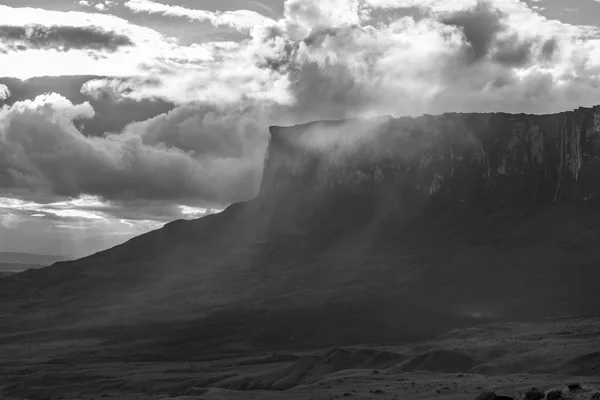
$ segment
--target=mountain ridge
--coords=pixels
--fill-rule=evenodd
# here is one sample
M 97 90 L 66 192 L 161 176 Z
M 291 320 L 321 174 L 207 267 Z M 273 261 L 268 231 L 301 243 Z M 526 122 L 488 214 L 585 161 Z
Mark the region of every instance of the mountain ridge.
M 72 259 L 73 257 L 57 255 L 43 254 L 16 252 L 0 251 L 0 263 L 28 264 L 37 265 L 49 265 L 54 263 L 60 261 L 68 259 Z

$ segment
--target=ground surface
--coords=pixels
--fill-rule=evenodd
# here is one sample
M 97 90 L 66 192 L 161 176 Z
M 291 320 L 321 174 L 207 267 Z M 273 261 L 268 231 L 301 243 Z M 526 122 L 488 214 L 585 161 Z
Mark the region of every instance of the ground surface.
M 116 362 L 85 358 L 86 351 L 101 344 L 92 340 L 85 342 L 78 340 L 38 344 L 29 342 L 4 344 L 0 351 L 0 390 L 4 399 L 67 399 L 72 398 L 159 399 L 176 397 L 194 399 L 301 399 L 312 400 L 341 398 L 358 399 L 474 399 L 486 389 L 518 399 L 533 386 L 541 390 L 562 389 L 566 398 L 591 399 L 600 389 L 600 318 L 563 318 L 489 325 L 450 332 L 427 342 L 391 345 L 322 349 L 309 352 L 254 354 L 250 350 L 245 357 L 214 356 L 210 359 L 194 354 L 179 357 L 188 361 L 146 361 Z M 578 382 L 582 389 L 570 393 L 567 386 Z

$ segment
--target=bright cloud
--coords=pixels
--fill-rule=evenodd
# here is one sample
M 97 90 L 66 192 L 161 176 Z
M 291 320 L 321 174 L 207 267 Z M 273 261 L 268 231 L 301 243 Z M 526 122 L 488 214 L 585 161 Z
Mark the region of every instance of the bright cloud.
M 4 197 L 0 197 L 0 208 L 15 211 L 26 211 L 34 213 L 30 216 L 43 217 L 48 215 L 63 218 L 71 218 L 95 220 L 104 220 L 108 217 L 101 212 L 85 210 L 85 203 L 89 196 L 86 196 L 81 199 L 76 199 L 72 201 L 65 201 L 43 204 L 30 201 L 24 201 L 19 199 Z M 95 201 L 92 205 L 100 203 Z
M 158 59 L 178 47 L 173 42 L 154 30 L 135 25 L 123 19 L 110 15 L 80 12 L 63 12 L 24 7 L 16 8 L 0 5 L 0 14 L 3 18 L 0 22 L 0 52 L 11 55 L 2 59 L 1 75 L 26 79 L 33 76 L 50 75 L 86 75 L 90 74 L 120 76 L 129 76 L 138 74 L 140 64 Z
M 195 101 L 223 104 L 267 102 L 285 107 L 283 114 L 295 116 L 290 121 L 376 113 L 413 114 L 432 112 L 498 109 L 508 111 L 555 111 L 597 101 L 594 88 L 599 63 L 596 42 L 600 36 L 597 28 L 571 25 L 542 17 L 524 3 L 517 0 L 501 0 L 490 4 L 469 0 L 440 1 L 384 0 L 321 2 L 309 0 L 287 0 L 284 19 L 257 25 L 250 31 L 251 38 L 239 43 L 206 43 L 176 50 L 180 56 L 150 63 L 142 79 L 92 81 L 83 87 L 87 93 L 109 93 L 115 97 L 148 98 L 160 97 L 182 104 Z M 199 20 L 206 20 L 206 11 L 183 9 L 145 0 L 129 1 L 139 11 L 181 16 L 197 15 Z M 420 7 L 426 15 L 420 19 L 405 17 L 386 23 L 371 20 L 371 14 L 375 9 Z
M 11 96 L 11 92 L 7 86 L 3 84 L 0 84 L 0 101 L 3 101 L 7 99 Z
M 117 5 L 117 1 L 116 0 L 94 1 L 85 0 L 81 0 L 78 2 L 81 6 L 88 7 L 92 7 L 98 11 L 102 12 L 107 11 L 116 6 Z
M 172 17 L 180 17 L 202 22 L 208 22 L 216 26 L 227 26 L 242 31 L 251 31 L 255 26 L 267 23 L 274 22 L 272 19 L 250 10 L 240 10 L 220 12 L 215 12 L 195 9 L 191 9 L 179 6 L 168 5 L 148 0 L 129 0 L 124 5 L 128 8 L 137 13 L 142 13 L 159 14 Z
M 80 197 L 61 200 L 44 202 L 0 196 L 0 241 L 4 251 L 21 251 L 45 254 L 62 254 L 69 257 L 84 256 L 111 247 L 136 236 L 160 228 L 166 223 L 175 219 L 192 219 L 220 212 L 220 209 L 186 206 L 173 206 L 142 204 L 127 206 L 122 204 L 104 201 L 98 197 L 85 195 Z

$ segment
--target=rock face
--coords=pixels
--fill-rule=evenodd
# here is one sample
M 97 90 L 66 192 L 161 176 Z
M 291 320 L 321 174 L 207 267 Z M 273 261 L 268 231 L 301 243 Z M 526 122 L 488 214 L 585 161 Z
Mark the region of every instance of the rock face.
M 69 326 L 99 326 L 103 329 L 81 330 L 81 335 L 99 335 L 108 342 L 127 342 L 143 327 L 156 351 L 176 345 L 184 352 L 194 351 L 321 347 L 427 338 L 453 328 L 494 321 L 548 316 L 585 315 L 597 312 L 600 251 L 600 214 L 597 204 L 600 193 L 600 106 L 552 115 L 452 114 L 414 118 L 379 118 L 311 123 L 294 127 L 273 127 L 259 196 L 251 202 L 235 204 L 222 213 L 193 221 L 178 221 L 101 254 L 0 280 L 0 325 L 4 332 L 21 333 L 43 322 L 47 331 Z M 61 317 L 48 320 L 49 313 Z
M 380 118 L 331 122 L 320 122 L 289 128 L 271 127 L 272 137 L 267 157 L 261 194 L 265 196 L 276 196 L 283 189 L 318 191 L 334 191 L 350 187 L 355 190 L 359 187 L 392 187 L 395 192 L 405 191 L 420 198 L 433 197 L 447 204 L 466 206 L 481 204 L 506 204 L 528 201 L 543 203 L 554 203 L 566 199 L 592 201 L 600 191 L 600 106 L 552 115 L 468 114 L 448 114 L 415 118 Z

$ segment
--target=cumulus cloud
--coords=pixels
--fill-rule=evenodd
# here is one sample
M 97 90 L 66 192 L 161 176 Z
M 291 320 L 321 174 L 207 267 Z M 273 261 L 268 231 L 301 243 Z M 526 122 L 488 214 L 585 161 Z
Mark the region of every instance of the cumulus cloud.
M 572 94 L 560 100 L 566 88 L 578 86 L 585 80 L 593 87 L 600 58 L 597 46 L 599 34 L 596 28 L 571 25 L 542 17 L 524 3 L 517 0 L 500 0 L 488 3 L 471 0 L 339 0 L 328 2 L 309 0 L 286 0 L 283 19 L 276 21 L 265 17 L 249 18 L 233 18 L 229 12 L 211 12 L 168 5 L 148 0 L 131 0 L 124 4 L 134 11 L 182 17 L 219 24 L 227 24 L 248 32 L 249 37 L 241 42 L 213 42 L 183 46 L 157 39 L 158 51 L 148 48 L 136 63 L 127 77 L 101 79 L 86 83 L 82 90 L 87 95 L 130 99 L 159 98 L 179 104 L 198 102 L 214 104 L 263 104 L 279 106 L 275 120 L 297 121 L 379 113 L 418 114 L 425 112 L 464 111 L 473 105 L 477 111 L 495 110 L 536 112 L 543 109 L 536 94 L 547 90 L 534 91 L 512 103 L 506 98 L 523 95 L 522 86 L 549 86 L 551 95 L 556 92 L 546 109 L 550 111 L 578 106 Z M 372 18 L 375 10 L 419 7 L 421 15 L 379 21 Z M 590 90 L 585 90 L 580 103 L 596 101 Z M 458 101 L 447 102 L 453 95 Z
M 259 125 L 250 117 L 244 118 L 245 110 L 215 109 L 200 111 L 191 108 L 179 110 L 138 124 L 131 124 L 122 134 L 107 134 L 103 137 L 85 137 L 76 129 L 75 121 L 92 118 L 95 110 L 87 103 L 75 105 L 60 95 L 47 94 L 30 101 L 17 102 L 11 106 L 4 106 L 0 112 L 0 188 L 26 188 L 69 197 L 77 197 L 84 194 L 95 195 L 104 199 L 124 202 L 145 199 L 157 201 L 176 201 L 183 204 L 221 205 L 253 196 L 260 178 L 256 163 L 258 154 L 265 150 L 250 143 L 265 142 L 259 136 Z M 177 140 L 170 136 L 164 132 L 180 136 Z M 226 137 L 221 132 L 235 132 Z
M 46 26 L 35 24 L 22 26 L 12 26 L 6 25 L 0 26 L 0 38 L 4 42 L 5 50 L 20 51 L 31 49 L 52 49 L 62 51 L 69 51 L 73 49 L 80 49 L 102 50 L 113 52 L 122 47 L 134 45 L 128 36 L 110 31 L 105 31 L 103 28 L 95 26 L 84 27 L 62 26 Z
M 194 21 L 208 22 L 215 26 L 226 26 L 241 31 L 249 31 L 258 25 L 274 21 L 270 18 L 256 12 L 248 10 L 222 11 L 213 12 L 211 11 L 185 8 L 180 6 L 168 5 L 148 0 L 129 0 L 123 5 L 136 13 L 141 13 L 158 14 L 166 16 L 187 18 Z
M 7 99 L 11 96 L 11 92 L 7 86 L 3 84 L 0 84 L 0 101 L 3 101 Z
M 219 104 L 273 103 L 277 112 L 266 116 L 269 121 L 294 123 L 313 119 L 380 114 L 410 115 L 448 111 L 516 111 L 533 112 L 556 111 L 599 101 L 594 90 L 584 89 L 578 99 L 572 94 L 581 88 L 583 80 L 594 87 L 600 61 L 598 51 L 592 48 L 600 36 L 596 28 L 571 25 L 543 18 L 524 3 L 516 0 L 502 0 L 491 3 L 468 0 L 441 1 L 437 0 L 337 0 L 333 2 L 306 0 L 286 0 L 284 19 L 256 25 L 249 32 L 251 38 L 239 43 L 211 43 L 196 45 L 193 52 L 179 49 L 169 57 L 145 65 L 145 73 L 135 79 L 94 81 L 84 85 L 85 92 L 128 98 L 161 97 L 180 104 L 197 101 Z M 384 22 L 372 20 L 373 10 L 418 7 L 424 12 L 420 18 L 404 17 Z M 172 12 L 177 15 L 194 15 L 193 10 L 175 8 L 146 0 L 131 1 L 147 12 Z M 541 98 L 549 94 L 550 98 L 541 103 Z M 195 10 L 201 16 L 204 10 Z

